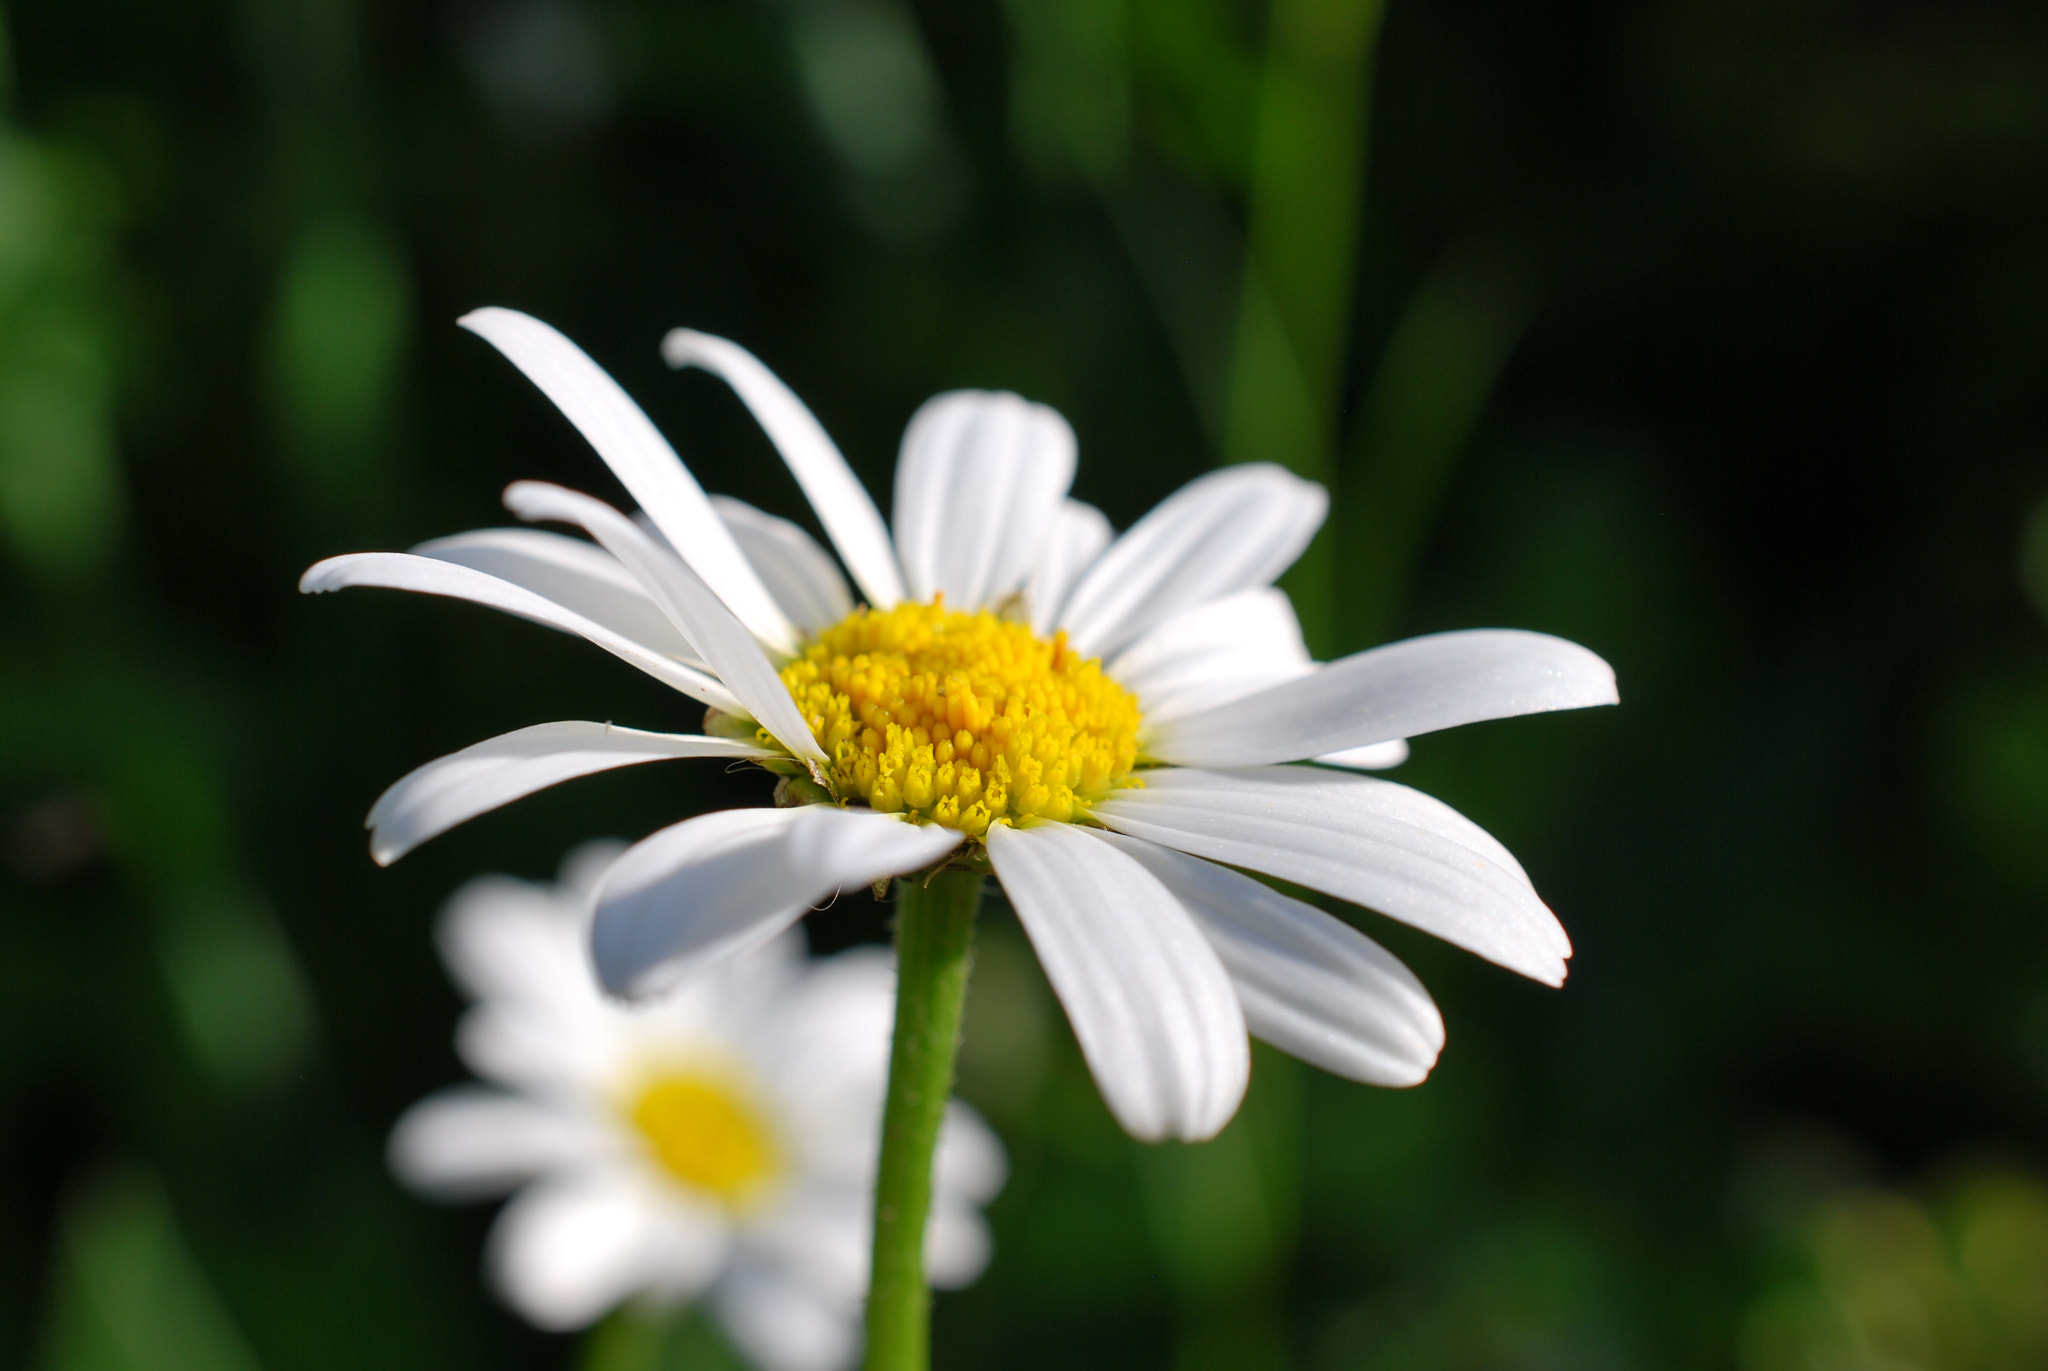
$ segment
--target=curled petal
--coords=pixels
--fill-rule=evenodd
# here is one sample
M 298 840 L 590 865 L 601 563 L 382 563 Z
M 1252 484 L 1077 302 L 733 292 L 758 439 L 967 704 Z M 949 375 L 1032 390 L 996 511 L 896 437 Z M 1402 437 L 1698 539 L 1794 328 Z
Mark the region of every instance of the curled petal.
M 540 388 L 588 441 L 684 559 L 759 638 L 781 652 L 794 653 L 802 636 L 781 612 L 677 453 L 643 412 L 607 372 L 557 329 L 518 311 L 492 307 L 470 312 L 458 324 L 488 341 Z
M 669 657 L 526 588 L 464 566 L 429 557 L 398 553 L 357 553 L 326 559 L 309 568 L 299 581 L 302 593 L 322 593 L 354 586 L 375 586 L 456 598 L 490 606 L 580 636 L 698 701 L 729 712 L 747 712 L 733 692 L 709 673 Z
M 879 610 L 889 608 L 904 598 L 902 580 L 888 533 L 872 500 L 832 440 L 807 407 L 777 376 L 745 349 L 725 339 L 683 328 L 670 331 L 662 343 L 662 354 L 671 367 L 699 366 L 726 381 L 746 404 L 783 457 L 868 602 Z
M 631 520 L 599 499 L 540 482 L 517 482 L 505 491 L 506 505 L 523 518 L 571 522 L 591 533 L 637 577 L 720 677 L 745 710 L 794 755 L 823 762 L 826 758 L 788 691 L 751 632 L 689 566 L 659 545 Z
M 599 888 L 590 944 L 599 979 L 610 994 L 639 998 L 683 981 L 700 966 L 762 944 L 832 893 L 930 865 L 959 844 L 962 834 L 933 826 L 917 827 L 883 815 L 815 806 L 790 809 L 742 809 L 702 815 L 657 832 L 630 849 L 609 868 Z
M 801 526 L 731 497 L 712 496 L 713 505 L 780 606 L 801 629 L 814 634 L 841 621 L 853 611 L 854 602 L 838 564 Z
M 693 648 L 642 585 L 611 554 L 589 542 L 542 530 L 514 528 L 478 530 L 431 540 L 409 550 L 417 555 L 466 566 L 533 592 L 657 653 L 709 672 Z

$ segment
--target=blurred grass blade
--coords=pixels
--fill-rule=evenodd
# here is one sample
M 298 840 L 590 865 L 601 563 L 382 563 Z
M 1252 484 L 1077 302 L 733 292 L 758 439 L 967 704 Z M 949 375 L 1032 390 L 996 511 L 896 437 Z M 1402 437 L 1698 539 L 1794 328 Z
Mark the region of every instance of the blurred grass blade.
M 284 450 L 307 494 L 320 502 L 345 501 L 352 507 L 373 506 L 383 497 L 384 439 L 411 328 L 413 304 L 407 266 L 398 243 L 378 227 L 351 217 L 337 217 L 312 223 L 300 233 L 285 264 L 273 308 L 268 365 L 273 401 L 288 440 Z
M 1225 433 L 1225 461 L 1278 461 L 1304 477 L 1334 485 L 1336 410 L 1353 307 L 1358 222 L 1364 187 L 1371 65 L 1383 11 L 1379 0 L 1275 0 L 1271 10 L 1253 143 L 1248 238 Z M 1331 538 L 1320 538 L 1286 579 L 1311 649 L 1324 656 L 1329 651 L 1334 583 Z
M 1515 253 L 1496 244 L 1470 241 L 1447 250 L 1419 285 L 1392 332 L 1365 396 L 1339 491 L 1337 525 L 1344 531 L 1337 570 L 1344 593 L 1341 627 L 1346 651 L 1385 640 L 1399 608 L 1415 558 L 1434 521 L 1444 490 L 1537 303 L 1529 268 Z
M 257 895 L 238 888 L 224 888 L 174 902 L 159 928 L 159 955 L 187 1050 L 215 1082 L 229 1089 L 253 1089 L 285 1083 L 308 1060 L 315 1034 L 315 1014 L 304 978 L 273 912 Z
M 62 1211 L 54 1270 L 53 1301 L 39 1364 L 41 1371 L 257 1371 L 260 1365 L 183 1241 L 160 1185 L 144 1171 L 123 1166 L 93 1177 L 71 1195 Z
M 102 169 L 88 157 L 58 154 L 0 128 L 0 535 L 20 560 L 46 576 L 67 580 L 98 570 L 109 563 L 127 519 L 127 492 L 115 449 L 109 348 L 98 300 L 101 270 L 111 228 Z M 7 58 L 0 40 L 0 69 Z

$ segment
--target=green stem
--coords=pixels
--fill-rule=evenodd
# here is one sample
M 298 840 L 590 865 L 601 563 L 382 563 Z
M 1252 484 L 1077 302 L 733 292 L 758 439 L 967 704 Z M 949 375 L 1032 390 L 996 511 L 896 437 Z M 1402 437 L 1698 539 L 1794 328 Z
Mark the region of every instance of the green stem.
M 931 1200 L 933 1159 L 951 1086 L 970 960 L 974 921 L 985 880 L 979 873 L 949 871 L 921 884 L 907 880 L 900 885 L 896 922 L 898 981 L 895 1024 L 875 1195 L 872 1277 L 867 1306 L 865 1371 L 925 1371 L 929 1364 L 929 1296 L 923 1268 L 924 1233 Z

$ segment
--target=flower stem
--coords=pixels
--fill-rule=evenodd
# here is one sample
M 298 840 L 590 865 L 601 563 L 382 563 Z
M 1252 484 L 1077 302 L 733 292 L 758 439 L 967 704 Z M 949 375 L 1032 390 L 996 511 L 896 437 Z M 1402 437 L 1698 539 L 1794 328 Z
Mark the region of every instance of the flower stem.
M 971 952 L 974 922 L 985 878 L 974 872 L 947 872 L 921 884 L 907 880 L 900 884 L 895 933 L 898 971 L 896 1014 L 875 1195 L 872 1277 L 867 1306 L 865 1371 L 925 1371 L 929 1364 L 929 1297 L 923 1266 L 924 1235 L 931 1197 L 934 1154 L 951 1088 Z

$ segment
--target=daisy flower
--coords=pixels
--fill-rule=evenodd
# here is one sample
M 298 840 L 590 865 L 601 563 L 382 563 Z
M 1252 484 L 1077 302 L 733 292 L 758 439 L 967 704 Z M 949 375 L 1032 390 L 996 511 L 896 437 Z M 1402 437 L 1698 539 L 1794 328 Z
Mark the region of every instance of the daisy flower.
M 573 853 L 554 888 L 491 875 L 469 883 L 449 902 L 439 930 L 442 953 L 457 982 L 474 999 L 456 1038 L 465 1062 L 494 1085 L 461 1087 L 424 1100 L 402 1117 L 389 1143 L 392 1166 L 409 1185 L 441 1198 L 473 1198 L 517 1190 L 491 1231 L 489 1266 L 496 1286 L 513 1308 L 542 1328 L 577 1329 L 630 1298 L 666 1304 L 702 1296 L 736 1345 L 767 1371 L 837 1371 L 854 1363 L 868 1266 L 869 1201 L 889 1045 L 894 976 L 880 948 L 809 960 L 794 929 L 713 968 L 655 1006 L 627 1008 L 600 994 L 583 950 L 595 883 L 616 848 Z M 955 1102 L 945 1116 L 924 1258 L 936 1284 L 965 1285 L 984 1267 L 990 1247 L 979 1209 L 1003 1184 L 1003 1149 L 972 1111 Z
M 592 722 L 540 723 L 425 764 L 386 791 L 367 820 L 379 862 L 493 807 L 571 777 L 668 757 L 748 758 L 781 775 L 776 806 L 692 817 L 643 839 L 610 867 L 597 893 L 590 952 L 605 988 L 645 996 L 772 937 L 833 891 L 944 867 L 993 872 L 1031 940 L 1111 1111 L 1134 1137 L 1205 1139 L 1229 1121 L 1248 1083 L 1248 1031 L 1309 1062 L 1357 1081 L 1405 1086 L 1426 1076 L 1444 1040 L 1439 1012 L 1412 973 L 1351 925 L 1244 874 L 1252 871 L 1380 911 L 1546 984 L 1562 983 L 1571 944 L 1507 848 L 1439 800 L 1358 770 L 1400 760 L 1407 737 L 1478 720 L 1615 702 L 1613 671 L 1591 651 L 1549 635 L 1503 630 L 1438 633 L 1315 664 L 1277 578 L 1305 548 L 1327 511 L 1325 490 L 1272 465 L 1231 466 L 1197 478 L 1116 537 L 1101 512 L 1069 498 L 1076 438 L 1057 412 L 1006 393 L 942 393 L 915 413 L 902 440 L 889 525 L 812 413 L 754 356 L 727 340 L 679 329 L 663 342 L 669 363 L 706 369 L 732 385 L 789 465 L 845 569 L 796 524 L 704 491 L 643 412 L 595 362 L 546 323 L 500 308 L 461 320 L 520 368 L 589 440 L 645 517 L 553 485 L 514 483 L 504 501 L 521 519 L 579 527 L 593 542 L 526 528 L 471 532 L 395 553 L 337 556 L 308 570 L 301 589 L 383 586 L 478 601 L 584 637 L 709 707 L 704 734 L 648 732 Z

